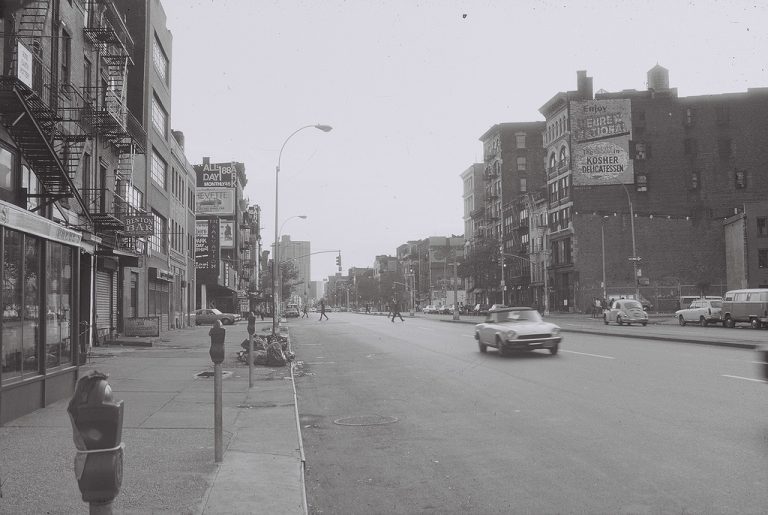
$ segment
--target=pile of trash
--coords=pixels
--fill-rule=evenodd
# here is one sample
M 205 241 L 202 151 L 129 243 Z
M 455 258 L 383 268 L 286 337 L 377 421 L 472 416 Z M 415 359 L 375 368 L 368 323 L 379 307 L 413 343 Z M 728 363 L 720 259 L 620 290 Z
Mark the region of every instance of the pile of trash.
M 262 365 L 278 367 L 286 365 L 295 358 L 295 354 L 288 349 L 288 338 L 278 335 L 268 335 L 264 337 L 258 336 L 253 336 L 253 348 L 254 352 L 253 361 L 253 365 Z M 243 350 L 238 353 L 238 358 L 245 363 L 248 363 L 248 355 L 249 341 L 247 337 L 241 344 Z

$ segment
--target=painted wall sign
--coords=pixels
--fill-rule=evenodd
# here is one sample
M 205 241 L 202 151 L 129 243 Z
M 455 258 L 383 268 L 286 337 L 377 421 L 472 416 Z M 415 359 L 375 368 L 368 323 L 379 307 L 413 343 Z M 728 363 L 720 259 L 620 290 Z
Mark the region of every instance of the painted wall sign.
M 21 42 L 17 42 L 17 65 L 16 74 L 18 79 L 26 85 L 31 88 L 33 87 L 33 53 L 28 49 Z
M 631 159 L 629 157 L 629 144 L 631 137 L 631 103 L 629 99 L 611 99 L 607 100 L 571 101 L 573 186 L 587 185 L 634 184 L 634 173 Z
M 196 220 L 195 248 L 195 266 L 197 273 L 207 276 L 217 277 L 219 273 L 220 250 L 219 249 L 219 231 L 218 220 L 214 219 L 207 220 Z
M 235 226 L 233 220 L 220 220 L 220 248 L 234 248 L 234 236 Z
M 233 162 L 231 163 L 211 163 L 193 166 L 196 172 L 197 187 L 205 187 L 232 188 L 236 186 L 237 182 L 237 164 Z

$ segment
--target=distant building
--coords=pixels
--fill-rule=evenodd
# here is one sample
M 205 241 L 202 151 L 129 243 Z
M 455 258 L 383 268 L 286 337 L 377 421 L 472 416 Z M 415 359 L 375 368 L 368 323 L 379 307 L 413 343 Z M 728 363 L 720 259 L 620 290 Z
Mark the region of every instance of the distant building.
M 308 241 L 294 241 L 290 239 L 290 235 L 282 235 L 279 244 L 279 258 L 281 262 L 288 262 L 292 263 L 297 272 L 297 275 L 292 292 L 292 301 L 296 303 L 302 303 L 310 296 L 311 259 L 310 255 L 311 251 L 311 243 Z
M 768 201 L 745 203 L 741 212 L 728 218 L 724 223 L 726 260 L 728 264 L 726 272 L 727 289 L 756 288 L 768 288 Z

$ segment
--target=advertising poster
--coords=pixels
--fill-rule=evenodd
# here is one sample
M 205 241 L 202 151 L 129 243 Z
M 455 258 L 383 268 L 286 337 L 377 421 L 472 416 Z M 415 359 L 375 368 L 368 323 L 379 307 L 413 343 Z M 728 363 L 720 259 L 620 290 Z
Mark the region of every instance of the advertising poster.
M 628 184 L 635 183 L 632 162 L 629 156 L 629 143 L 631 139 L 631 105 L 629 99 L 610 99 L 608 100 L 571 101 L 573 182 L 573 186 L 592 185 Z
M 235 229 L 233 220 L 220 220 L 220 248 L 234 248 L 234 229 Z
M 235 190 L 232 188 L 210 188 L 198 187 L 196 190 L 196 200 L 195 204 L 197 216 L 217 216 L 222 215 L 229 216 L 233 216 L 235 211 Z
M 196 173 L 196 182 L 197 187 L 235 188 L 237 179 L 237 169 L 238 163 L 233 162 L 229 163 L 210 163 L 194 166 Z
M 219 270 L 219 259 L 220 255 L 219 246 L 219 230 L 218 221 L 214 219 L 212 220 L 200 220 L 196 221 L 195 243 L 195 266 L 198 273 L 209 276 L 218 276 Z

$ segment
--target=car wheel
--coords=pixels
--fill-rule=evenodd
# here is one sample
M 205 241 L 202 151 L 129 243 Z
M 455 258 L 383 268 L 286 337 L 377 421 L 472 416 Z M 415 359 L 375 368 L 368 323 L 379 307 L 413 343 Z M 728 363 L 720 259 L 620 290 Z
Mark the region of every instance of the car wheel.
M 549 351 L 551 355 L 555 355 L 558 353 L 559 349 L 559 344 L 555 344 L 554 346 L 549 349 Z
M 733 328 L 735 327 L 735 323 L 733 319 L 728 315 L 725 319 L 723 323 L 724 326 L 728 328 Z
M 482 342 L 478 341 L 478 343 L 479 351 L 482 353 L 486 353 L 487 351 L 487 345 L 483 344 Z
M 642 326 L 644 326 L 644 328 L 647 324 L 647 322 L 642 322 Z
M 705 317 L 701 316 L 699 322 L 701 327 L 707 327 L 708 323 Z
M 684 326 L 686 325 L 686 321 L 684 319 L 683 315 L 679 315 L 679 324 L 680 326 Z
M 503 343 L 499 337 L 496 337 L 496 342 L 499 355 L 504 356 L 506 353 Z
M 603 320 L 603 321 L 605 325 L 609 325 L 609 323 L 607 315 L 604 315 Z
M 754 318 L 750 321 L 750 326 L 754 329 L 760 329 L 762 325 L 762 324 L 758 319 Z
M 624 322 L 623 321 L 620 315 L 618 315 L 616 320 L 618 325 L 622 326 Z
M 222 319 L 222 324 L 225 325 L 230 325 L 234 324 L 234 320 L 232 319 L 224 318 L 226 319 Z

